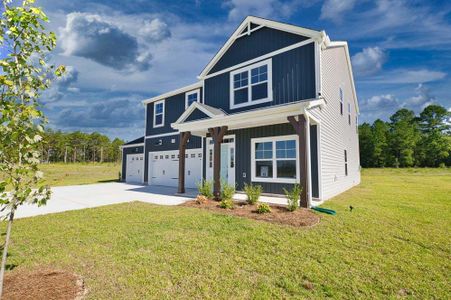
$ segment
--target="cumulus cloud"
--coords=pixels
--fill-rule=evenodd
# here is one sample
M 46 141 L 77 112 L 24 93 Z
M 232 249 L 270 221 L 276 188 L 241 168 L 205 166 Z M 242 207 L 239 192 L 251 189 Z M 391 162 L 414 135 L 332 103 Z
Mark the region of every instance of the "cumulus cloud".
M 344 15 L 344 13 L 353 9 L 356 3 L 356 0 L 327 0 L 322 4 L 320 19 L 329 20 L 330 20 L 336 23 L 340 23 L 343 19 Z
M 66 66 L 66 72 L 60 77 L 56 78 L 49 90 L 48 90 L 43 94 L 42 101 L 45 103 L 53 102 L 61 100 L 65 94 L 70 93 L 75 93 L 79 92 L 79 88 L 74 86 L 74 85 L 78 80 L 79 71 L 73 66 Z
M 420 84 L 415 88 L 415 91 L 416 95 L 407 99 L 403 104 L 403 106 L 414 110 L 417 111 L 424 109 L 425 107 L 434 103 L 435 103 L 435 97 L 431 95 L 430 89 L 425 86 L 426 85 Z
M 253 15 L 261 17 L 265 17 L 290 16 L 296 9 L 299 5 L 299 1 L 295 1 L 285 2 L 277 0 L 261 0 L 257 1 L 253 0 L 229 0 L 224 3 L 226 7 L 230 8 L 229 15 L 228 14 L 229 20 L 235 21 L 240 20 L 249 15 Z
M 61 46 L 66 56 L 77 56 L 89 59 L 101 64 L 117 70 L 126 71 L 144 71 L 149 69 L 152 57 L 152 53 L 145 44 L 140 45 L 137 37 L 125 31 L 112 21 L 98 14 L 78 13 L 71 13 L 67 15 L 65 27 L 61 29 L 60 34 Z M 143 25 L 139 34 L 144 36 L 147 40 L 153 42 L 160 41 L 170 36 L 169 30 L 166 24 L 157 19 L 155 19 Z
M 358 76 L 364 76 L 374 74 L 380 71 L 383 65 L 386 60 L 386 55 L 382 49 L 378 47 L 370 47 L 362 49 L 362 51 L 352 56 L 352 61 L 353 69 Z

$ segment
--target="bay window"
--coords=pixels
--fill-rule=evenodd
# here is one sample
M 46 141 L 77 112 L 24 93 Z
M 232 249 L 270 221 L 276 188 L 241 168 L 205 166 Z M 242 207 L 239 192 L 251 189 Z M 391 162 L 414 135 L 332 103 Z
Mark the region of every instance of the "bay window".
M 271 59 L 230 72 L 230 108 L 237 108 L 262 103 L 272 101 L 272 70 Z
M 295 183 L 299 178 L 298 150 L 297 136 L 289 136 L 273 137 L 252 139 L 251 145 L 252 165 L 251 171 L 252 175 L 252 181 L 259 182 L 264 182 Z

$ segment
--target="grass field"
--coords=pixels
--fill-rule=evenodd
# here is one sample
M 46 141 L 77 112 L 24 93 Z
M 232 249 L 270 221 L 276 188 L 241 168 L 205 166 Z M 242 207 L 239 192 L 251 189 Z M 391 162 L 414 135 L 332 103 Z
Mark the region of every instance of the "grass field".
M 75 163 L 77 164 L 70 163 L 66 164 L 62 163 L 53 163 L 49 164 L 44 164 L 40 165 L 40 168 L 44 173 L 45 182 L 51 186 L 72 185 L 96 183 L 105 182 L 116 181 L 119 177 L 118 173 L 121 167 L 120 163 Z
M 385 170 L 364 170 L 361 185 L 327 202 L 324 206 L 338 211 L 336 216 L 322 215 L 322 223 L 312 228 L 299 229 L 212 213 L 194 208 L 157 206 L 138 202 L 16 220 L 14 226 L 9 261 L 17 270 L 49 265 L 76 272 L 85 278 L 91 299 L 206 298 L 218 299 L 265 298 L 321 299 L 327 297 L 342 299 L 394 299 L 400 297 L 424 299 L 446 299 L 450 296 L 451 260 L 450 244 L 451 212 L 451 171 L 442 169 L 430 170 Z M 349 204 L 355 207 L 353 212 L 348 211 Z

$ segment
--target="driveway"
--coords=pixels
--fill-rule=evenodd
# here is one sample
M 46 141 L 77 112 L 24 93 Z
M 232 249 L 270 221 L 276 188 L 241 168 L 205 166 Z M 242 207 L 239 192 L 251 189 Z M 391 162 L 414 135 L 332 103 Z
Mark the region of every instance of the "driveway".
M 138 201 L 162 205 L 177 205 L 196 197 L 197 191 L 189 188 L 184 196 L 175 195 L 177 189 L 172 187 L 152 186 L 122 183 L 102 183 L 97 184 L 69 186 L 53 187 L 51 199 L 47 203 L 47 205 L 41 207 L 26 204 L 18 208 L 15 217 L 20 218 L 72 210 L 96 207 L 106 205 Z

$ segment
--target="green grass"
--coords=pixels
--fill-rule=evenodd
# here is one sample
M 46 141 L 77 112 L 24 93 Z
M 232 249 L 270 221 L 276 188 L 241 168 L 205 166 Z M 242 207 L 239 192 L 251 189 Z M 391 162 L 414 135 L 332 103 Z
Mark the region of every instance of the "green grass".
M 205 298 L 217 299 L 244 298 L 295 298 L 321 299 L 327 297 L 342 299 L 396 299 L 401 288 L 409 292 L 406 298 L 429 299 L 446 299 L 450 296 L 451 259 L 449 230 L 451 226 L 450 196 L 451 192 L 451 170 L 386 170 L 364 170 L 361 185 L 327 202 L 324 207 L 335 209 L 338 216 L 324 215 L 320 224 L 310 229 L 299 229 L 213 213 L 193 208 L 156 206 L 137 202 L 17 220 L 14 225 L 9 260 L 18 269 L 49 265 L 73 271 L 83 276 L 89 289 L 88 297 L 92 299 Z M 313 283 L 314 288 L 310 290 L 303 287 L 305 281 Z M 348 210 L 349 205 L 356 207 L 352 213 Z
M 66 164 L 62 163 L 52 163 L 50 164 L 41 164 L 40 168 L 44 173 L 45 182 L 51 186 L 73 185 L 86 184 L 105 182 L 109 182 L 118 180 L 118 173 L 121 167 L 120 163 L 70 163 Z

